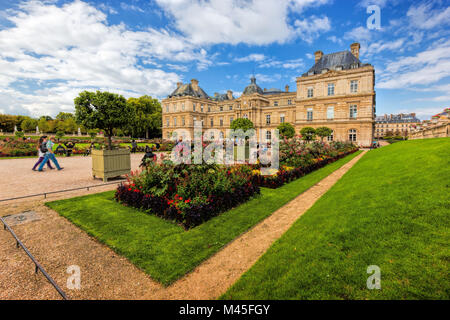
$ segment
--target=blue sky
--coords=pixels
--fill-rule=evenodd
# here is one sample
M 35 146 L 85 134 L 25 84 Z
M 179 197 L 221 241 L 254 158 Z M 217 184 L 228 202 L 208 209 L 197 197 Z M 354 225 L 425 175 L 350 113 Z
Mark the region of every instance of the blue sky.
M 350 44 L 356 41 L 361 43 L 361 61 L 374 64 L 376 71 L 377 114 L 407 112 L 416 112 L 420 118 L 426 119 L 450 105 L 450 1 L 362 0 L 190 0 L 74 1 L 26 1 L 0 0 L 0 113 L 21 114 L 36 116 L 46 114 L 54 116 L 60 111 L 73 111 L 73 100 L 81 90 L 106 90 L 122 94 L 127 97 L 147 94 L 161 99 L 175 89 L 177 81 L 187 82 L 192 78 L 198 79 L 202 88 L 210 95 L 232 89 L 238 97 L 254 72 L 261 88 L 283 88 L 287 84 L 295 91 L 295 78 L 308 70 L 314 63 L 313 53 L 318 50 L 328 53 L 349 49 Z M 381 28 L 368 28 L 367 21 L 372 14 L 366 10 L 371 4 L 380 7 Z

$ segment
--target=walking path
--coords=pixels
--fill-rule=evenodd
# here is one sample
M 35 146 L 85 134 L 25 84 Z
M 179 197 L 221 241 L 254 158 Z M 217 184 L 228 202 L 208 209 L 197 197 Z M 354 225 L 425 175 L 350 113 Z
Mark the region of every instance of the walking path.
M 123 257 L 116 254 L 111 249 L 92 238 L 68 221 L 43 205 L 44 201 L 24 202 L 0 206 L 0 215 L 32 209 L 38 213 L 40 220 L 13 227 L 18 236 L 71 299 L 214 299 L 224 293 L 245 271 L 249 269 L 282 234 L 327 191 L 363 156 L 364 152 L 355 158 L 261 222 L 253 228 L 230 243 L 226 247 L 199 266 L 193 271 L 167 288 L 153 280 Z M 0 299 L 59 299 L 57 293 L 45 280 L 42 275 L 33 273 L 34 267 L 25 254 L 15 247 L 12 237 L 6 232 L 0 231 Z M 69 265 L 78 265 L 81 270 L 81 290 L 69 290 L 65 287 L 68 276 L 66 270 Z M 73 197 L 74 193 L 69 195 L 58 197 Z

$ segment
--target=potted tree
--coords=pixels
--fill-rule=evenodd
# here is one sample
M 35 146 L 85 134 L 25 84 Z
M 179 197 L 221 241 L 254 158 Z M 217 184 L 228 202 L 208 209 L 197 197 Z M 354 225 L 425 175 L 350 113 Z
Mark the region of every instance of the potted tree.
M 76 120 L 86 128 L 91 130 L 98 129 L 102 130 L 107 140 L 107 145 L 105 148 L 92 150 L 92 174 L 94 178 L 98 177 L 106 181 L 111 178 L 130 173 L 131 168 L 130 153 L 129 149 L 113 148 L 112 142 L 113 130 L 123 128 L 129 123 L 131 112 L 125 98 L 120 95 L 107 92 L 94 92 L 82 91 L 74 101 L 76 113 Z

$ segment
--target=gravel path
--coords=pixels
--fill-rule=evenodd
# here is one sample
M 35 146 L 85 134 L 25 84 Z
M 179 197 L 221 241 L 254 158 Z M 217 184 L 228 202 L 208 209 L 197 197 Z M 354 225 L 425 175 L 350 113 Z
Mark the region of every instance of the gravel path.
M 35 210 L 41 219 L 12 227 L 17 235 L 71 299 L 213 299 L 219 297 L 247 270 L 251 267 L 270 246 L 276 240 L 362 157 L 363 153 L 281 208 L 256 226 L 233 241 L 222 250 L 199 266 L 193 271 L 167 288 L 154 281 L 125 258 L 118 255 L 109 248 L 97 241 L 65 219 L 43 205 L 44 200 L 16 201 L 0 204 L 0 215 L 18 213 L 27 210 Z M 0 299 L 59 299 L 59 296 L 40 273 L 34 275 L 34 266 L 22 250 L 16 248 L 14 240 L 8 232 L 0 229 Z M 81 270 L 81 290 L 70 290 L 66 288 L 67 275 L 66 270 L 69 265 L 78 265 Z M 89 169 L 85 175 L 86 164 L 77 168 L 76 164 L 66 172 L 74 171 L 64 179 L 74 178 L 77 183 L 92 182 Z M 89 192 L 81 191 L 52 195 L 50 200 L 97 192 L 115 188 L 110 186 L 97 189 Z M 21 164 L 22 168 L 28 166 L 29 174 L 34 174 L 29 167 L 35 159 L 27 163 Z M 136 166 L 140 157 L 133 156 L 132 167 Z M 17 181 L 16 193 L 23 194 Z M 0 169 L 3 161 L 25 161 L 30 159 L 23 160 L 0 160 Z M 53 178 L 53 172 L 40 173 Z M 27 189 L 26 193 L 36 192 L 32 189 Z M 78 177 L 75 172 L 80 172 Z M 11 179 L 13 174 L 9 173 Z

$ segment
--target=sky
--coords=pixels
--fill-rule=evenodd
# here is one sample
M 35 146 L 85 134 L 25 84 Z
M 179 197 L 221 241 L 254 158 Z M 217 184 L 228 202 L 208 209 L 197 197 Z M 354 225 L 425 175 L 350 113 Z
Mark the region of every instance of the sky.
M 235 97 L 239 97 L 253 73 L 262 88 L 283 88 L 287 85 L 296 91 L 296 80 L 314 64 L 314 52 L 321 49 L 325 54 L 347 50 L 354 41 L 361 44 L 361 62 L 374 65 L 376 73 L 377 114 L 415 112 L 420 119 L 427 119 L 450 105 L 450 1 L 362 0 L 101 0 L 34 0 L 30 1 L 0 0 L 0 113 L 29 115 L 34 117 L 74 111 L 73 99 L 83 90 L 100 90 L 123 94 L 126 98 L 147 95 L 163 99 L 175 89 L 177 81 L 187 83 L 193 78 L 199 79 L 199 85 L 210 95 L 232 90 Z

